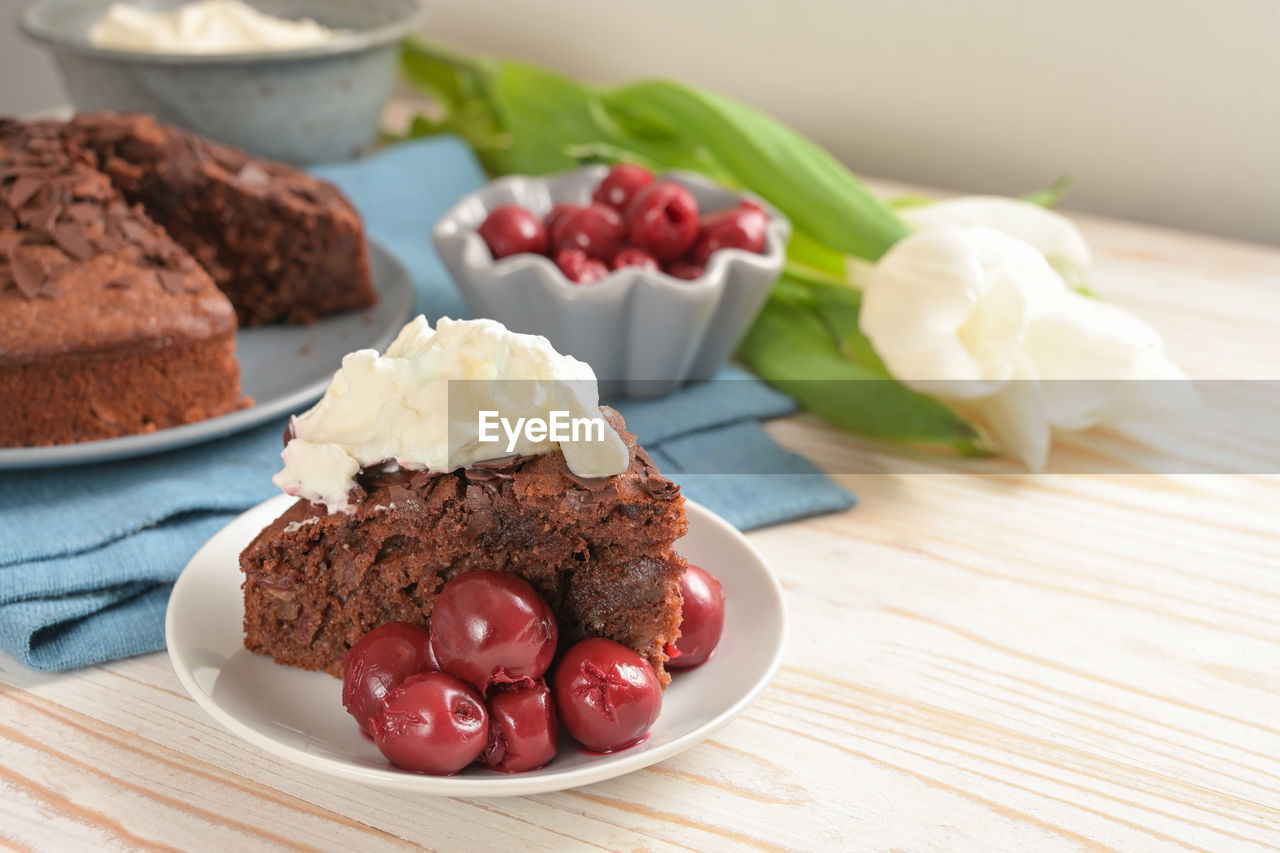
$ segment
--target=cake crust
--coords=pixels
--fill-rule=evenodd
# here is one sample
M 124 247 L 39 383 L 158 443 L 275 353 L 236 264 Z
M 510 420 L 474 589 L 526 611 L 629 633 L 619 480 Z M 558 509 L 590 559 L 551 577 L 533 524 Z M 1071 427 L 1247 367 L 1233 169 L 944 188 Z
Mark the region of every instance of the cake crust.
M 349 513 L 331 513 L 301 499 L 257 536 L 243 552 L 246 648 L 288 665 L 340 675 L 344 653 L 368 630 L 392 620 L 428 625 L 430 611 L 444 582 L 461 572 L 484 569 L 514 572 L 529 581 L 555 612 L 563 644 L 588 636 L 606 636 L 638 651 L 653 664 L 664 686 L 669 679 L 663 667 L 669 647 L 679 636 L 680 610 L 679 580 L 687 564 L 671 547 L 687 528 L 680 488 L 661 475 L 614 411 L 603 410 L 628 445 L 631 463 L 622 474 L 586 480 L 570 473 L 559 450 L 534 457 L 499 460 L 448 473 L 364 471 Z

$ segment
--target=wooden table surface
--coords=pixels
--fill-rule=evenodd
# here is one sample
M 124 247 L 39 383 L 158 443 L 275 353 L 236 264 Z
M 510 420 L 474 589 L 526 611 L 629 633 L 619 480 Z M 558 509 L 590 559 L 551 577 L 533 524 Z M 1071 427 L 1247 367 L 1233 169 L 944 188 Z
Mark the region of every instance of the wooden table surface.
M 23 849 L 118 848 L 383 850 L 418 844 L 440 849 L 797 850 L 1260 850 L 1280 848 L 1280 478 L 1261 476 L 1074 475 L 1106 439 L 1090 436 L 1057 445 L 1052 474 L 1029 477 L 1000 460 L 959 462 L 896 454 L 801 416 L 772 423 L 774 436 L 838 475 L 862 500 L 855 510 L 749 534 L 782 580 L 793 627 L 782 671 L 754 705 L 713 738 L 649 769 L 585 788 L 525 798 L 456 800 L 401 795 L 350 785 L 279 762 L 224 731 L 186 696 L 162 653 L 61 675 L 34 674 L 0 655 L 0 845 Z M 1097 256 L 1096 288 L 1162 330 L 1174 358 L 1194 377 L 1274 378 L 1280 359 L 1280 250 L 1081 217 Z

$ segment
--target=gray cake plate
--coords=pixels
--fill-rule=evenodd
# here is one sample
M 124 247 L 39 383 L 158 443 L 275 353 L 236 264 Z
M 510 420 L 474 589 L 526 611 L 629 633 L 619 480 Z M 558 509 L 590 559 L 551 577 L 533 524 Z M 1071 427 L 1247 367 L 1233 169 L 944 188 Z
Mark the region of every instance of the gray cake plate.
M 50 447 L 0 448 L 0 470 L 86 464 L 122 459 L 170 450 L 230 435 L 287 414 L 300 412 L 322 395 L 345 354 L 362 348 L 385 349 L 412 314 L 414 298 L 413 284 L 406 271 L 388 251 L 370 240 L 369 249 L 372 277 L 380 298 L 375 308 L 332 316 L 308 326 L 268 326 L 243 329 L 237 333 L 236 352 L 240 367 L 243 392 L 254 399 L 253 406 L 216 418 L 146 434 Z

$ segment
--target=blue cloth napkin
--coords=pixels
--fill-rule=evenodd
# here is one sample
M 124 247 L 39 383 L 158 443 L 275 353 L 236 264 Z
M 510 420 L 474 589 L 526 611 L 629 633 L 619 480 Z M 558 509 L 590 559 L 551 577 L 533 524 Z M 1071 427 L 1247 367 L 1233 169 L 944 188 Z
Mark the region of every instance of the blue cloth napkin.
M 93 465 L 0 473 L 0 648 L 29 667 L 41 670 L 64 670 L 164 648 L 164 612 L 172 582 L 197 549 L 235 515 L 278 493 L 269 480 L 278 468 L 283 420 L 197 446 L 135 459 Z M 743 530 L 852 506 L 854 498 L 802 458 L 779 447 L 762 431 L 758 420 L 792 413 L 794 402 L 741 371 L 728 369 L 716 380 L 689 387 L 665 399 L 615 403 L 663 473 L 682 484 L 684 492 Z M 486 182 L 467 146 L 449 137 L 396 146 L 365 159 L 315 170 L 343 188 L 363 214 L 370 234 L 396 254 L 415 280 L 418 309 L 430 319 L 468 316 L 467 309 L 431 246 L 430 227 L 456 199 Z

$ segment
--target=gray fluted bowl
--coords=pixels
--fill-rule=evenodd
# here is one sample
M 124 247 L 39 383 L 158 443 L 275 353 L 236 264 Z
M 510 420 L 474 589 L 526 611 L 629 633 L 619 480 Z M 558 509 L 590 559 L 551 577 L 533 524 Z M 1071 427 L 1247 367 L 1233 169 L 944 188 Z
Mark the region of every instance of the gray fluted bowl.
M 283 18 L 311 18 L 328 27 L 350 31 L 325 44 L 294 50 L 232 54 L 168 54 L 98 48 L 90 43 L 88 33 L 113 0 L 38 0 L 21 11 L 18 24 L 25 34 L 52 51 L 76 110 L 152 113 L 162 122 L 184 127 L 258 155 L 299 164 L 347 159 L 365 151 L 376 139 L 382 112 L 396 79 L 400 39 L 420 25 L 425 11 L 417 0 L 247 0 L 260 11 Z M 185 0 L 149 0 L 139 4 L 151 9 L 174 9 Z
M 498 320 L 514 331 L 545 336 L 556 349 L 590 364 L 598 377 L 602 397 L 649 397 L 665 395 L 689 381 L 710 378 L 730 358 L 781 272 L 791 225 L 777 210 L 753 197 L 770 214 L 764 254 L 729 248 L 713 253 L 701 277 L 690 282 L 633 266 L 617 270 L 600 282 L 580 286 L 569 281 L 548 257 L 529 254 L 515 255 L 496 261 L 476 229 L 494 208 L 504 204 L 520 204 L 542 219 L 556 202 L 587 204 L 608 167 L 596 166 L 546 178 L 507 176 L 460 200 L 436 225 L 432 236 L 438 252 L 475 315 Z M 743 197 L 694 173 L 674 171 L 658 177 L 687 187 L 705 214 L 732 207 Z

